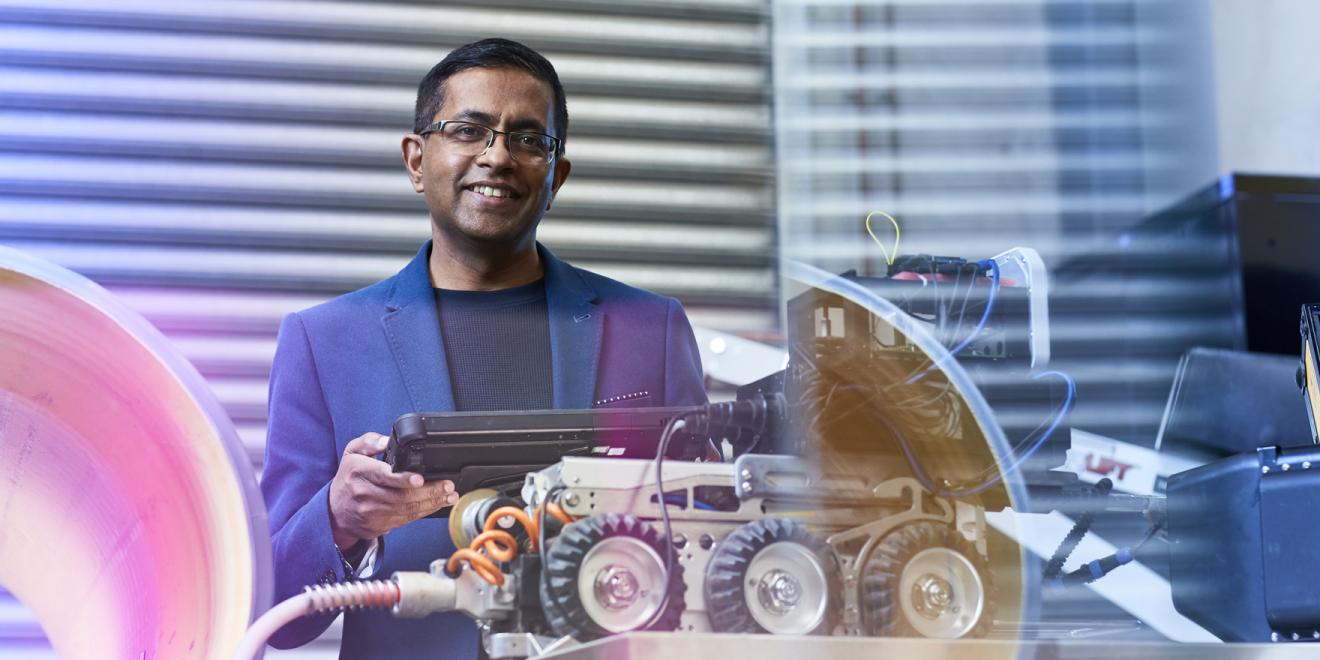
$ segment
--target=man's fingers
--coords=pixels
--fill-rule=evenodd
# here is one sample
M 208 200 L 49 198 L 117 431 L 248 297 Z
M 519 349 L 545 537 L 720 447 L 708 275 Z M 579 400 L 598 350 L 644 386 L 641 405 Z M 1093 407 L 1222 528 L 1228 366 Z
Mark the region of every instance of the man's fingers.
M 429 513 L 445 506 L 450 506 L 457 502 L 459 494 L 454 492 L 452 481 L 437 481 L 426 484 L 424 488 L 403 492 L 403 501 L 415 507 L 407 510 L 411 512 Z
M 385 450 L 388 443 L 388 437 L 375 432 L 369 432 L 354 439 L 348 443 L 343 454 L 358 454 L 370 456 L 377 454 Z
M 396 473 L 392 472 L 390 466 L 383 462 L 377 461 L 373 464 L 359 469 L 357 473 L 367 481 L 382 488 L 407 490 L 417 488 L 423 485 L 423 479 L 421 475 L 411 472 L 402 472 Z

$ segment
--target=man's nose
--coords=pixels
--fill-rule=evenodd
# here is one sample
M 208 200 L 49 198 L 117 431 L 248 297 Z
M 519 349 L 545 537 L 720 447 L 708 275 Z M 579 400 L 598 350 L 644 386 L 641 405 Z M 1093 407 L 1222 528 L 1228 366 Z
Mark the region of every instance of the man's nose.
M 508 146 L 508 136 L 504 134 L 495 134 L 489 145 L 478 157 L 478 162 L 493 168 L 512 167 L 514 163 L 511 152 Z

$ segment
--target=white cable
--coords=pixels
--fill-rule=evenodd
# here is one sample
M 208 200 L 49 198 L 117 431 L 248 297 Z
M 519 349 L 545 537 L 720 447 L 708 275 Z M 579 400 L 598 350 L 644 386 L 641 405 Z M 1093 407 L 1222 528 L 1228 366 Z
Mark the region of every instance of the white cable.
M 240 643 L 234 656 L 235 660 L 254 660 L 263 651 L 270 636 L 286 624 L 311 612 L 311 597 L 307 592 L 285 600 L 266 612 L 250 627 Z
M 391 580 L 374 580 L 370 581 L 355 581 L 310 587 L 303 593 L 285 600 L 263 614 L 250 628 L 240 643 L 234 656 L 235 660 L 255 660 L 264 649 L 269 637 L 285 625 L 298 618 L 313 614 L 354 609 L 392 608 L 400 601 L 401 592 L 397 583 Z

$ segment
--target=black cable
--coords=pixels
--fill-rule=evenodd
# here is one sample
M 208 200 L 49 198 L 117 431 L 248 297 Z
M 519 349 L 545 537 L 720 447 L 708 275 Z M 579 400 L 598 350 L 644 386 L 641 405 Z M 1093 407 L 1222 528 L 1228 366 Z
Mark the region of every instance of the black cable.
M 545 545 L 546 515 L 550 503 L 555 495 L 565 490 L 566 486 L 559 484 L 550 488 L 544 497 L 538 512 L 538 531 L 537 546 L 541 559 L 541 567 L 539 580 L 542 593 L 549 593 L 546 583 L 547 565 L 547 550 Z M 556 607 L 552 599 L 544 604 L 550 607 Z M 561 615 L 557 611 L 556 616 Z
M 935 300 L 935 318 L 939 334 L 942 338 L 945 329 L 943 321 L 945 316 L 940 313 L 943 308 L 943 300 L 940 294 L 940 290 L 938 280 L 939 275 L 934 255 L 929 255 L 930 273 L 932 288 Z
M 1039 378 L 1049 375 L 1061 376 L 1067 382 L 1068 390 L 1065 401 L 1052 419 L 1050 424 L 1026 452 L 1016 455 L 1010 465 L 1000 467 L 998 473 L 976 485 L 969 485 L 940 487 L 928 474 L 918 459 L 912 446 L 898 427 L 878 410 L 869 411 L 875 420 L 884 425 L 898 444 L 915 478 L 926 488 L 937 496 L 957 499 L 978 495 L 1002 480 L 1006 476 L 1016 470 L 1049 439 L 1062 421 L 1071 410 L 1075 401 L 1076 388 L 1073 379 L 1062 372 L 1056 371 L 1047 371 L 1032 377 Z
M 1099 509 L 1103 509 L 1103 498 L 1107 497 L 1113 486 L 1111 479 L 1105 478 L 1095 484 L 1093 492 L 1101 498 L 1101 505 L 1088 508 L 1077 520 L 1070 531 L 1061 542 L 1044 568 L 1043 579 L 1047 581 L 1057 578 L 1065 562 L 1089 530 L 1093 523 L 1095 514 Z
M 656 499 L 660 510 L 666 547 L 664 552 L 665 568 L 663 586 L 665 593 L 660 605 L 645 627 L 653 625 L 666 610 L 670 595 L 670 583 L 672 579 L 673 559 L 673 534 L 663 487 L 662 466 L 664 458 L 674 433 L 686 425 L 686 418 L 699 413 L 698 409 L 674 416 L 666 425 L 658 447 L 655 463 Z
M 1132 546 L 1131 546 L 1130 551 L 1134 554 L 1150 541 L 1157 534 L 1159 530 L 1163 528 L 1163 523 L 1153 524 L 1142 539 Z
M 1104 577 L 1118 567 L 1134 561 L 1136 552 L 1156 535 L 1163 525 L 1156 524 L 1151 527 L 1143 538 L 1133 546 L 1120 548 L 1114 553 L 1105 557 L 1087 563 L 1063 576 L 1055 577 L 1052 581 L 1056 589 L 1062 589 L 1071 586 L 1088 584 Z

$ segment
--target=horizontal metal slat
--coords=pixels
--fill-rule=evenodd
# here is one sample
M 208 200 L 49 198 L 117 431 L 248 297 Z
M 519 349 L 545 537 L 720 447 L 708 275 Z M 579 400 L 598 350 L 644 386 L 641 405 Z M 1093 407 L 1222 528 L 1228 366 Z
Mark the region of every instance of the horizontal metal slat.
M 954 69 L 990 71 L 1039 65 L 1063 70 L 1100 65 L 1106 66 L 1133 65 L 1139 61 L 1140 50 L 1130 44 L 1113 43 L 1105 45 L 1057 44 L 1045 48 L 1012 44 L 950 47 L 936 46 L 871 47 L 859 47 L 850 58 L 845 50 L 823 49 L 808 49 L 798 67 L 822 68 L 831 65 L 844 68 L 887 62 L 911 71 Z
M 945 149 L 937 151 L 902 150 L 895 153 L 881 153 L 874 156 L 856 156 L 839 153 L 837 157 L 817 156 L 798 161 L 786 168 L 790 172 L 820 177 L 836 175 L 841 183 L 868 174 L 901 174 L 906 183 L 910 176 L 925 175 L 968 178 L 979 177 L 989 180 L 1027 181 L 1027 177 L 1036 176 L 1055 183 L 1067 172 L 1134 172 L 1140 175 L 1144 156 L 1136 148 L 1129 152 L 1064 156 L 1046 149 L 1030 148 L 1007 154 L 994 154 L 984 150 Z M 830 190 L 829 185 L 819 185 L 815 190 Z M 854 177 L 842 177 L 850 172 Z
M 997 29 L 993 27 L 956 27 L 888 29 L 881 25 L 847 25 L 837 29 L 819 29 L 783 36 L 782 47 L 794 49 L 835 50 L 862 48 L 947 48 L 951 49 L 1034 46 L 1040 48 L 1064 45 L 1111 46 L 1160 45 L 1169 41 L 1168 33 L 1147 28 L 1114 27 L 1082 28 L 1046 26 L 1041 25 L 1013 26 Z
M 554 6 L 557 10 L 584 13 L 605 13 L 629 16 L 672 16 L 690 19 L 705 19 L 729 21 L 752 21 L 764 23 L 769 9 L 765 0 L 691 0 L 656 2 L 652 0 L 555 0 Z M 542 0 L 483 0 L 486 6 L 516 9 L 544 9 L 546 3 Z M 425 5 L 436 4 L 428 0 L 409 0 L 412 4 Z M 444 0 L 443 4 L 466 4 L 464 0 Z
M 1119 67 L 1109 70 L 1056 71 L 1041 66 L 1039 70 L 1016 68 L 989 71 L 911 71 L 878 66 L 858 71 L 846 71 L 829 74 L 814 72 L 804 75 L 788 75 L 777 80 L 776 84 L 788 90 L 846 89 L 945 90 L 991 89 L 1002 92 L 1063 87 L 1075 87 L 1102 88 L 1107 87 L 1130 88 L 1142 84 L 1160 85 L 1170 82 L 1146 73 L 1135 73 L 1127 67 Z
M 830 111 L 861 105 L 880 111 L 897 108 L 921 112 L 973 107 L 1001 110 L 1024 107 L 1036 108 L 1053 106 L 1063 111 L 1091 109 L 1105 111 L 1131 107 L 1150 94 L 1151 88 L 1136 85 L 1093 88 L 1082 85 L 1056 85 L 1032 87 L 939 87 L 878 88 L 819 88 L 799 92 L 810 97 L 814 105 Z
M 275 336 L 282 318 L 287 314 L 304 309 L 328 300 L 332 294 L 301 291 L 270 292 L 221 290 L 172 286 L 164 287 L 127 286 L 108 284 L 109 290 L 168 336 L 190 333 L 224 333 L 228 336 Z
M 905 184 L 901 193 L 879 192 L 864 194 L 836 192 L 823 201 L 790 203 L 783 210 L 798 219 L 837 217 L 852 218 L 862 209 L 881 209 L 898 217 L 910 214 L 941 215 L 982 214 L 1008 208 L 1027 214 L 1082 212 L 1130 213 L 1132 217 L 1139 217 L 1147 207 L 1144 196 L 1131 194 L 1107 196 L 1099 198 L 1092 194 L 1063 195 L 1054 191 L 1040 190 L 1030 196 L 1011 190 L 972 190 L 967 194 L 953 195 L 935 188 L 913 190 Z
M 1120 108 L 1091 112 L 1067 112 L 1040 107 L 1002 108 L 951 108 L 937 112 L 917 112 L 899 107 L 890 112 L 863 111 L 855 106 L 832 113 L 826 112 L 792 120 L 792 128 L 795 133 L 825 134 L 836 133 L 855 137 L 858 131 L 946 132 L 951 133 L 978 131 L 1010 135 L 1023 130 L 1051 131 L 1065 129 L 1143 128 L 1172 127 L 1178 119 L 1175 115 L 1157 110 L 1139 112 L 1130 108 Z
M 946 8 L 950 11 L 960 11 L 968 8 L 987 7 L 991 8 L 1024 6 L 1034 9 L 1040 9 L 1041 0 L 778 0 L 777 5 L 794 9 L 814 7 L 844 7 L 849 8 L 866 7 L 884 9 L 893 7 L 910 8 Z M 1132 0 L 1050 0 L 1050 4 L 1063 7 L 1074 6 L 1089 8 L 1096 6 L 1115 5 L 1123 6 L 1132 4 Z

